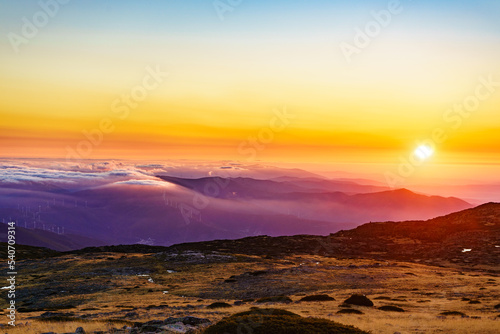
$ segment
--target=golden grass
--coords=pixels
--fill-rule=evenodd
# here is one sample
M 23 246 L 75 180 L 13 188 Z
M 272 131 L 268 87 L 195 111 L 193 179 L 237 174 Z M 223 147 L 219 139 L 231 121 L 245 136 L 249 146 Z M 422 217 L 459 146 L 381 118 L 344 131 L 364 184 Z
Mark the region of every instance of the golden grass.
M 113 289 L 84 295 L 54 296 L 52 302 L 64 302 L 68 298 L 82 302 L 75 308 L 57 312 L 73 312 L 77 316 L 97 316 L 96 321 L 85 322 L 49 323 L 30 320 L 25 318 L 39 315 L 44 312 L 18 313 L 18 323 L 29 321 L 29 326 L 7 329 L 9 333 L 71 332 L 81 326 L 88 332 L 123 327 L 123 324 L 109 324 L 104 319 L 112 319 L 144 322 L 150 320 L 191 315 L 210 319 L 213 323 L 232 314 L 248 310 L 252 306 L 264 307 L 272 306 L 249 303 L 231 308 L 210 310 L 204 307 L 214 302 L 225 302 L 232 304 L 237 298 L 227 297 L 233 283 L 223 283 L 228 277 L 258 270 L 269 270 L 270 274 L 258 277 L 244 288 L 253 293 L 263 295 L 271 291 L 294 288 L 298 291 L 288 295 L 295 301 L 308 294 L 328 294 L 337 300 L 324 302 L 306 302 L 287 304 L 272 304 L 273 308 L 281 308 L 305 316 L 324 318 L 376 333 L 498 333 L 500 318 L 495 318 L 499 312 L 492 307 L 500 302 L 500 279 L 497 275 L 474 270 L 460 272 L 456 269 L 429 266 L 422 264 L 389 262 L 369 260 L 324 258 L 319 256 L 293 256 L 280 260 L 271 260 L 255 257 L 254 262 L 243 262 L 178 265 L 175 273 L 167 273 L 164 267 L 172 265 L 153 260 L 150 255 L 129 254 L 120 262 L 121 255 L 103 254 L 99 260 L 92 257 L 63 258 L 59 264 L 50 263 L 31 272 L 26 268 L 23 274 L 24 286 L 34 286 L 40 282 L 38 277 L 29 278 L 31 274 L 62 277 L 77 284 L 84 284 L 95 280 L 110 281 Z M 401 307 L 408 312 L 402 313 L 384 312 L 375 308 L 357 308 L 366 314 L 360 315 L 337 315 L 341 302 L 354 293 L 367 294 L 376 306 L 393 305 Z M 151 276 L 155 283 L 148 282 L 148 278 L 135 275 L 123 275 L 96 277 L 86 280 L 81 274 L 98 268 L 107 268 L 111 265 L 115 267 L 136 265 L 140 267 L 148 265 L 156 270 Z M 453 317 L 439 318 L 439 314 L 445 311 L 459 311 L 482 319 Z M 480 300 L 482 304 L 470 304 L 461 297 Z M 126 318 L 126 313 L 134 311 L 138 317 Z M 149 307 L 167 305 L 168 308 L 156 309 Z M 398 300 L 380 300 L 379 296 Z M 199 298 L 208 294 L 211 298 Z M 116 261 L 106 260 L 113 256 Z
M 65 333 L 70 333 L 75 331 L 79 327 L 83 327 L 86 332 L 101 331 L 108 331 L 114 328 L 120 328 L 124 326 L 110 323 L 98 321 L 94 322 L 80 322 L 76 321 L 66 322 L 51 322 L 29 321 L 17 325 L 14 327 L 9 327 L 7 330 L 3 329 L 1 330 L 14 334 L 38 334 L 46 332 Z

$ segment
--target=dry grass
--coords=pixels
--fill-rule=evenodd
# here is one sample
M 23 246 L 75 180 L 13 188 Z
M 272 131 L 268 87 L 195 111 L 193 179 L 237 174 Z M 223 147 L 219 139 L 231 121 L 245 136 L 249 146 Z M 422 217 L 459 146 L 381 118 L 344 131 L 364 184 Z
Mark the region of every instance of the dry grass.
M 31 320 L 25 318 L 41 315 L 43 311 L 18 314 L 18 323 L 30 322 L 28 326 L 7 329 L 9 333 L 70 332 L 81 326 L 88 332 L 123 327 L 123 324 L 109 324 L 105 319 L 112 319 L 144 322 L 150 320 L 191 315 L 210 319 L 214 323 L 226 316 L 247 310 L 253 306 L 262 306 L 254 302 L 223 309 L 209 309 L 205 307 L 214 302 L 224 302 L 232 304 L 244 295 L 254 295 L 255 300 L 262 296 L 288 295 L 294 302 L 290 304 L 273 304 L 272 307 L 288 310 L 303 316 L 324 318 L 376 333 L 497 333 L 500 323 L 499 312 L 492 307 L 500 302 L 500 279 L 497 275 L 475 270 L 469 271 L 407 263 L 385 262 L 370 260 L 336 259 L 317 256 L 292 256 L 278 261 L 255 257 L 253 261 L 199 264 L 181 264 L 163 263 L 143 254 L 129 254 L 123 259 L 120 255 L 102 254 L 97 259 L 91 256 L 54 259 L 30 271 L 28 264 L 24 267 L 22 287 L 44 286 L 37 275 L 45 275 L 49 279 L 80 284 L 105 282 L 111 289 L 78 295 L 54 295 L 49 302 L 56 304 L 78 300 L 79 305 L 72 309 L 58 312 L 72 312 L 77 316 L 86 315 L 93 321 L 85 322 L 50 323 Z M 353 307 L 363 311 L 364 315 L 336 315 L 340 304 L 352 294 L 366 294 L 375 304 L 374 308 Z M 148 277 L 131 274 L 110 275 L 106 274 L 96 275 L 84 274 L 100 268 L 124 268 L 133 266 L 150 268 L 152 272 Z M 294 303 L 309 294 L 327 294 L 337 300 L 311 303 Z M 384 312 L 375 308 L 383 305 L 393 305 L 405 309 L 405 313 Z M 482 318 L 439 317 L 440 313 L 445 311 L 460 311 L 471 317 Z M 265 270 L 263 275 L 252 276 L 245 273 Z M 464 298 L 480 300 L 481 304 L 469 304 Z M 229 284 L 224 281 L 233 275 L 237 281 Z M 130 312 L 136 312 L 136 317 L 125 316 Z M 168 273 L 165 268 L 174 269 L 176 273 Z M 150 276 L 154 282 L 148 282 Z
M 6 332 L 14 334 L 37 334 L 50 332 L 61 333 L 70 333 L 75 331 L 79 327 L 83 327 L 86 331 L 91 333 L 94 331 L 107 331 L 113 328 L 117 328 L 124 327 L 118 325 L 99 321 L 95 322 L 80 322 L 76 321 L 66 322 L 48 322 L 32 321 L 28 321 L 17 325 L 12 328 L 8 328 Z

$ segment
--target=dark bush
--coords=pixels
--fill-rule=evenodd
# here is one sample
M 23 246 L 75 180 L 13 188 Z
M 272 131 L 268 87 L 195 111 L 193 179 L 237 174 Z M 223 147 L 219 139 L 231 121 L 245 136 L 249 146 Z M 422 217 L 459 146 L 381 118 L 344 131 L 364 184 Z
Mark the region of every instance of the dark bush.
M 386 305 L 388 306 L 382 306 L 378 308 L 379 310 L 393 312 L 405 312 L 404 309 L 400 308 L 401 307 Z
M 204 334 L 238 334 L 242 333 L 263 334 L 330 334 L 334 333 L 343 334 L 369 334 L 352 326 L 348 326 L 336 323 L 325 319 L 309 318 L 304 318 L 298 315 L 284 310 L 272 309 L 255 309 L 248 311 L 239 313 L 223 319 L 216 324 L 209 327 L 205 330 Z
M 355 294 L 353 295 L 344 301 L 344 303 L 349 304 L 360 306 L 365 306 L 370 307 L 374 306 L 373 302 L 364 295 L 361 295 Z
M 457 316 L 466 317 L 466 314 L 462 313 L 463 312 L 453 311 L 447 311 L 440 313 L 440 315 L 449 316 Z
M 332 301 L 336 300 L 334 298 L 324 294 L 320 295 L 312 295 L 306 296 L 300 299 L 299 301 L 311 302 L 314 301 Z
M 207 306 L 207 308 L 211 309 L 220 308 L 229 308 L 233 306 L 227 303 L 221 302 L 216 302 Z

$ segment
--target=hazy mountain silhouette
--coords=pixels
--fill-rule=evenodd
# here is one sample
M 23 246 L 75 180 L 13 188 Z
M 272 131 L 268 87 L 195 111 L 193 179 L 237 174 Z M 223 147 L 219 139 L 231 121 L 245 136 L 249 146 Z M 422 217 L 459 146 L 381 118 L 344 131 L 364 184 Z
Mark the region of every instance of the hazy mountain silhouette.
M 310 177 L 299 179 L 295 177 L 267 180 L 248 178 L 233 178 L 209 177 L 194 179 L 162 176 L 154 180 L 122 180 L 109 182 L 105 179 L 91 183 L 79 182 L 63 184 L 52 182 L 22 182 L 0 190 L 0 195 L 7 206 L 0 209 L 0 216 L 16 219 L 21 227 L 28 227 L 30 244 L 65 249 L 93 245 L 99 240 L 106 244 L 123 244 L 144 243 L 160 245 L 220 239 L 233 239 L 265 234 L 272 236 L 304 234 L 327 235 L 343 229 L 349 229 L 370 221 L 426 219 L 472 207 L 468 203 L 456 198 L 447 198 L 417 194 L 405 189 L 371 192 L 373 185 L 366 186 L 344 181 L 326 180 Z M 80 239 L 62 240 L 68 237 L 55 235 L 55 240 L 47 243 L 33 239 L 43 227 L 65 229 L 65 234 L 78 235 Z M 366 192 L 353 194 L 339 191 L 348 189 Z M 41 233 L 42 238 L 50 238 L 51 234 Z

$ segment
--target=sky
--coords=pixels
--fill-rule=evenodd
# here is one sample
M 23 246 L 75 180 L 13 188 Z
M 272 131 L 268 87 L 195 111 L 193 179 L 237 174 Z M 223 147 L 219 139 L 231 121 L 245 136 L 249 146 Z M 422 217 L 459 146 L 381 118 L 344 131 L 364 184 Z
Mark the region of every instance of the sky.
M 401 182 L 416 175 L 455 177 L 466 169 L 468 178 L 474 174 L 475 166 L 487 166 L 488 175 L 497 175 L 500 128 L 500 4 L 496 1 L 407 0 L 403 1 L 248 1 L 186 0 L 182 1 L 74 0 L 0 1 L 0 157 L 48 157 L 72 159 L 136 158 L 141 159 L 220 159 L 250 161 L 275 161 L 294 164 L 331 163 L 353 164 L 362 172 L 376 166 L 387 178 Z M 434 153 L 420 160 L 415 150 L 423 145 Z M 405 173 L 405 163 L 416 171 Z

